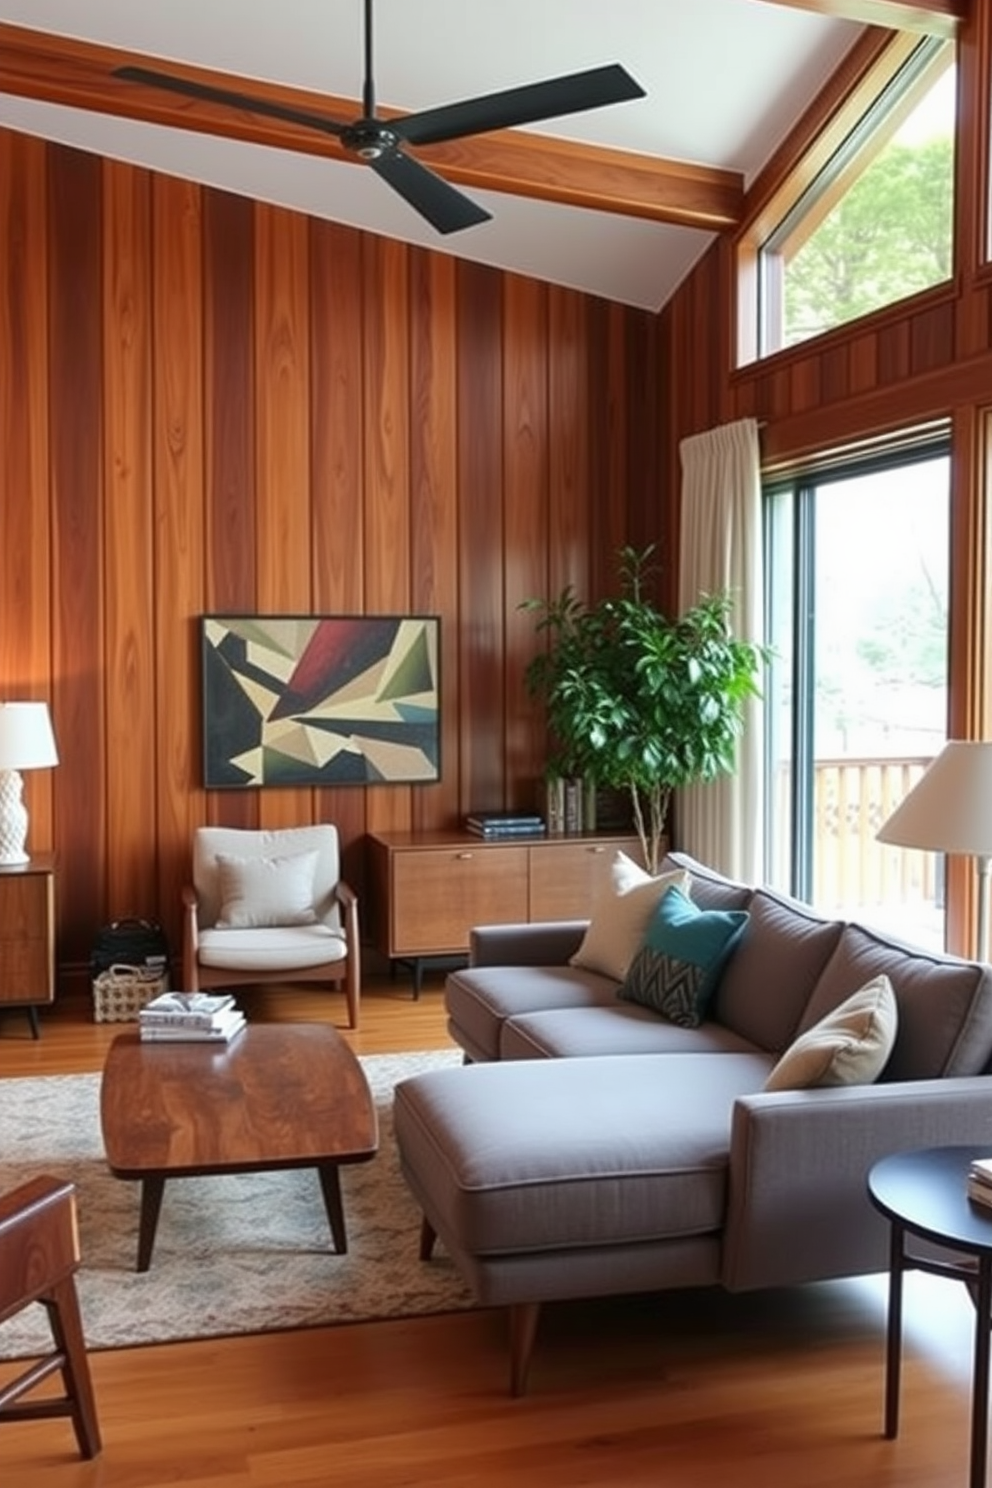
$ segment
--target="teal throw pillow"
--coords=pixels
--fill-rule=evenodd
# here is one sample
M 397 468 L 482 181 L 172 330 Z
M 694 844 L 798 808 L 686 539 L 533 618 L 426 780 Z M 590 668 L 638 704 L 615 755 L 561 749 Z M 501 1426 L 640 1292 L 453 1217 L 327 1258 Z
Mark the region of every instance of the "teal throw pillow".
M 669 888 L 652 914 L 642 946 L 636 954 L 617 996 L 653 1009 L 681 1026 L 696 1027 L 704 1020 L 723 968 L 743 934 L 750 916 L 744 911 L 702 911 L 678 887 Z

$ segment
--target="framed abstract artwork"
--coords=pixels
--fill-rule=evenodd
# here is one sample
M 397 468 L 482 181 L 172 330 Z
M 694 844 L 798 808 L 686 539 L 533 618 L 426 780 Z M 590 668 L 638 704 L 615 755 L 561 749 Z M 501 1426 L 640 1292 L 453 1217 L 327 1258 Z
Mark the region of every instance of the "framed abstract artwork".
M 207 788 L 293 786 L 430 782 L 440 779 L 439 672 L 439 619 L 435 616 L 310 616 L 208 615 L 201 617 L 204 783 Z

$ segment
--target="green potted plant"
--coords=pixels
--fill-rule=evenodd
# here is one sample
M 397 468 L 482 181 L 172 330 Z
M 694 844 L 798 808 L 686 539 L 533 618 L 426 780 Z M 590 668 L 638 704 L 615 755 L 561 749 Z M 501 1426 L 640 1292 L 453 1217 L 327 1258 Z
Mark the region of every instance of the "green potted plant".
M 521 606 L 538 614 L 536 629 L 547 645 L 530 660 L 525 675 L 530 693 L 544 700 L 551 742 L 549 773 L 575 776 L 628 793 L 646 865 L 657 872 L 672 790 L 732 772 L 746 699 L 758 695 L 758 677 L 766 654 L 763 647 L 734 638 L 730 627 L 731 595 L 705 595 L 681 617 L 671 620 L 658 609 L 648 593 L 653 546 L 640 551 L 628 546 L 619 551 L 620 594 L 588 605 L 568 586 L 553 600 L 529 599 Z

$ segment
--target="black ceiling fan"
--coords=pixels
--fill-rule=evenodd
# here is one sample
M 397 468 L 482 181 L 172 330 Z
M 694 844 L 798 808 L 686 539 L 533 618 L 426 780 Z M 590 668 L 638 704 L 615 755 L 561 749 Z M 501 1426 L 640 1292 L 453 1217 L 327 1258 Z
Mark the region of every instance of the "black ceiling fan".
M 478 133 L 522 125 L 645 96 L 645 91 L 620 64 L 612 64 L 413 113 L 389 121 L 377 118 L 373 77 L 372 0 L 364 0 L 365 75 L 362 96 L 363 116 L 349 123 L 224 88 L 218 88 L 140 66 L 123 66 L 113 71 L 115 77 L 309 127 L 340 139 L 342 146 L 365 162 L 443 235 L 489 220 L 491 214 L 436 173 L 404 151 L 403 146 L 436 143 Z

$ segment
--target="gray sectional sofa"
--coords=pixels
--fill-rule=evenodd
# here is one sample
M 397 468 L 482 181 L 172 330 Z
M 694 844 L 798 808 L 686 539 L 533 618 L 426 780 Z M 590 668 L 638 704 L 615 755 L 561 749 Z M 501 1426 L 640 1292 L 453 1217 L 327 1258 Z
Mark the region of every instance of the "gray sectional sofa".
M 467 1053 L 465 1066 L 414 1077 L 396 1087 L 395 1124 L 402 1169 L 424 1215 L 421 1254 L 427 1260 L 438 1236 L 481 1303 L 511 1308 L 511 1389 L 524 1387 L 541 1303 L 549 1300 L 716 1284 L 738 1291 L 878 1271 L 887 1263 L 887 1229 L 866 1198 L 866 1175 L 874 1160 L 892 1151 L 954 1143 L 992 1142 L 992 968 L 910 947 L 857 924 L 827 920 L 799 902 L 725 878 L 675 853 L 663 869 L 687 873 L 692 901 L 704 909 L 747 911 L 747 927 L 725 966 L 703 1021 L 689 1028 L 618 996 L 617 979 L 572 963 L 587 922 L 479 927 L 473 932 L 470 965 L 448 977 L 446 995 L 451 1034 Z M 880 1075 L 870 1083 L 763 1090 L 770 1073 L 792 1042 L 880 972 L 889 978 L 897 1012 L 894 1042 Z

